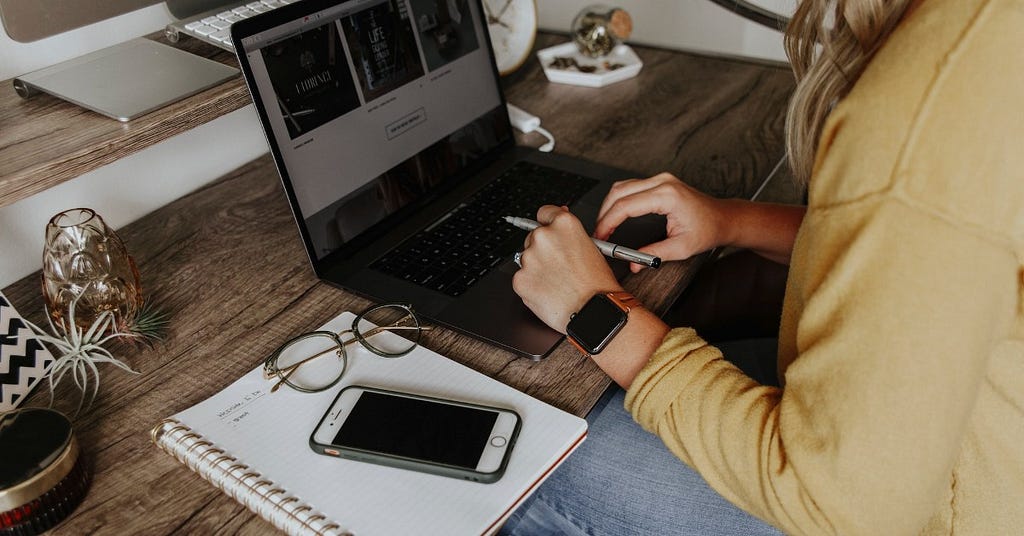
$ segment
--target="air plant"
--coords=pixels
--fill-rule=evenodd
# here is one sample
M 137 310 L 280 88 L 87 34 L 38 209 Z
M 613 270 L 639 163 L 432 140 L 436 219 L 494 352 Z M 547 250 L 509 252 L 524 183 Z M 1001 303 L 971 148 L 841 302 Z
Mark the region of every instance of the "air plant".
M 163 340 L 169 321 L 169 315 L 155 306 L 151 300 L 146 299 L 127 326 L 122 334 L 138 342 L 144 343 L 151 347 L 155 343 Z
M 50 329 L 49 333 L 30 322 L 26 321 L 41 341 L 48 343 L 54 350 L 55 360 L 47 374 L 50 390 L 50 405 L 52 406 L 56 387 L 68 374 L 81 392 L 81 396 L 76 414 L 81 410 L 91 383 L 91 395 L 87 406 L 91 405 L 98 393 L 100 377 L 100 372 L 97 364 L 110 363 L 132 374 L 139 374 L 126 364 L 113 356 L 103 345 L 117 338 L 145 339 L 146 335 L 118 330 L 114 315 L 111 311 L 103 311 L 87 329 L 78 326 L 75 319 L 76 298 L 70 302 L 68 314 L 62 323 L 54 324 L 51 315 L 47 315 Z

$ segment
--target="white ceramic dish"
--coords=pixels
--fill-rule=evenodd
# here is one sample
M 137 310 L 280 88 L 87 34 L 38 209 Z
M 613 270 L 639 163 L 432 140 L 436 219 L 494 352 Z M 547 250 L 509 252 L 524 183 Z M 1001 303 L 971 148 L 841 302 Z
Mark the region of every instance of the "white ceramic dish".
M 574 43 L 568 42 L 538 51 L 537 56 L 549 81 L 591 87 L 600 87 L 637 76 L 644 64 L 628 45 L 620 44 L 609 54 L 601 58 L 590 58 L 580 53 Z M 556 57 L 561 58 L 572 58 L 579 65 L 596 67 L 595 72 L 587 73 L 570 68 L 566 69 L 551 67 L 552 63 Z M 606 63 L 623 65 L 617 69 L 609 70 L 605 67 Z

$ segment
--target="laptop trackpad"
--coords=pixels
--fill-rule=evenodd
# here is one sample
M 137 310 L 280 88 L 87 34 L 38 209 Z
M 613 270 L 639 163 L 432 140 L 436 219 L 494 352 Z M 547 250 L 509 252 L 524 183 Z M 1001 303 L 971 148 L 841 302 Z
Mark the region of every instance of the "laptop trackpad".
M 535 359 L 543 358 L 561 341 L 562 335 L 548 327 L 531 312 L 511 289 L 511 277 L 502 277 L 506 273 L 495 273 L 493 277 L 487 277 L 483 279 L 437 316 L 438 321 L 467 331 L 494 344 L 518 353 L 525 353 Z M 508 266 L 501 266 L 498 271 L 505 272 Z M 514 267 L 513 263 L 505 263 Z
M 458 326 L 494 344 L 519 353 L 524 352 L 536 359 L 546 356 L 562 339 L 562 335 L 548 327 L 529 310 L 511 288 L 511 278 L 517 268 L 512 262 L 506 262 L 498 267 L 495 274 L 482 280 L 437 316 L 439 321 L 454 326 Z M 635 248 L 663 239 L 665 235 L 665 219 L 661 216 L 652 215 L 626 221 L 611 237 L 615 243 Z M 629 273 L 626 261 L 608 259 L 615 275 L 620 280 Z

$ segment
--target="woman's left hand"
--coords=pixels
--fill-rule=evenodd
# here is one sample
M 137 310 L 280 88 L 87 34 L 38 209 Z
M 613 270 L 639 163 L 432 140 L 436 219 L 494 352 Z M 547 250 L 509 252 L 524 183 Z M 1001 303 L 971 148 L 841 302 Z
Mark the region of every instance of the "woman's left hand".
M 578 219 L 565 208 L 547 205 L 538 209 L 537 220 L 542 226 L 532 231 L 524 241 L 524 249 L 521 256 L 521 268 L 513 278 L 513 288 L 522 299 L 527 307 L 549 326 L 564 334 L 571 314 L 575 313 L 596 293 L 622 290 L 610 268 Z

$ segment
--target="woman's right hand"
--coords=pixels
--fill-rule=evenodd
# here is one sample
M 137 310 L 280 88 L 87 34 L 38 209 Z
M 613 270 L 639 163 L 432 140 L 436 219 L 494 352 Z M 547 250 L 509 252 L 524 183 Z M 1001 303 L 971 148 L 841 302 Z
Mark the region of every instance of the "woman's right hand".
M 633 179 L 616 182 L 603 202 L 598 217 L 594 234 L 596 238 L 606 240 L 625 219 L 651 214 L 661 214 L 667 217 L 666 239 L 638 249 L 667 261 L 684 259 L 724 244 L 726 227 L 723 218 L 723 201 L 706 195 L 687 185 L 670 173 L 662 173 L 646 179 Z M 643 267 L 632 263 L 631 268 L 635 273 Z

